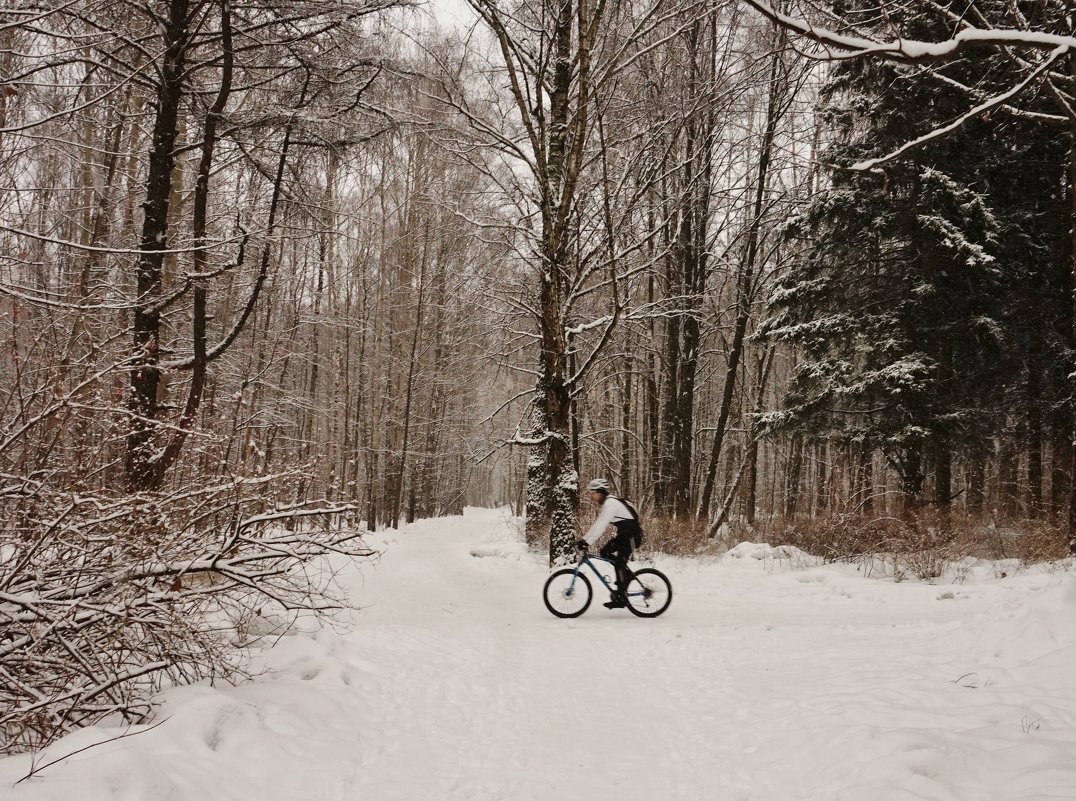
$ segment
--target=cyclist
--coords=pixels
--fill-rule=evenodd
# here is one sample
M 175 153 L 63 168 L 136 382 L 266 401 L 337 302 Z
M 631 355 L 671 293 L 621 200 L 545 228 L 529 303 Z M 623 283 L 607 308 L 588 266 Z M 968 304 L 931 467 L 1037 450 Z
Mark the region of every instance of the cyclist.
M 611 524 L 617 532 L 600 550 L 600 556 L 612 560 L 616 574 L 617 586 L 609 602 L 603 604 L 607 608 L 623 608 L 627 605 L 625 593 L 630 573 L 627 564 L 634 548 L 641 543 L 642 532 L 637 513 L 629 504 L 610 494 L 610 483 L 605 478 L 595 478 L 587 486 L 592 501 L 601 507 L 598 516 L 584 537 L 577 542 L 577 548 L 584 549 L 595 543 Z

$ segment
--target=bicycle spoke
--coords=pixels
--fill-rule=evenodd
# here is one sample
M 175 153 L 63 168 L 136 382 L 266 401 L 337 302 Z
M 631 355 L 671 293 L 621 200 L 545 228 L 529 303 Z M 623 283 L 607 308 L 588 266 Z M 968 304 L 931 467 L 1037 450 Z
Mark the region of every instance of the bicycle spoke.
M 583 613 L 591 601 L 592 589 L 585 577 L 576 574 L 571 570 L 561 570 L 551 576 L 547 582 L 544 591 L 546 605 L 550 612 L 559 617 L 575 617 Z
M 626 594 L 630 610 L 635 614 L 644 617 L 653 617 L 659 615 L 665 611 L 671 602 L 672 590 L 667 578 L 657 570 L 647 568 L 640 571 L 633 576 L 628 585 Z

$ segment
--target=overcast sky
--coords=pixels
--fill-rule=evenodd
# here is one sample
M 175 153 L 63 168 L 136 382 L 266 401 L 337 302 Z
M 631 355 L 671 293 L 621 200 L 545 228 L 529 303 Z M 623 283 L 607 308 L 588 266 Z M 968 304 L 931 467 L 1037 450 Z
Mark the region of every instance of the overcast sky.
M 448 27 L 457 25 L 470 26 L 476 18 L 473 11 L 465 0 L 426 0 L 426 7 L 442 25 Z

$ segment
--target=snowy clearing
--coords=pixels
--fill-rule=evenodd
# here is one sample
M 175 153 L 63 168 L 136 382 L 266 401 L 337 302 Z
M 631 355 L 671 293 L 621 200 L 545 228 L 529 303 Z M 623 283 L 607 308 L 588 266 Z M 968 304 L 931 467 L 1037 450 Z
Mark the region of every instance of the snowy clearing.
M 264 655 L 265 675 L 240 687 L 191 686 L 166 692 L 158 728 L 75 755 L 11 789 L 31 767 L 28 754 L 0 761 L 0 795 L 13 801 L 85 799 L 198 799 L 433 801 L 591 799 L 870 800 L 1004 801 L 1076 798 L 1076 572 L 1038 569 L 1000 578 L 998 566 L 981 565 L 961 584 L 900 583 L 862 576 L 851 566 L 809 567 L 796 554 L 746 545 L 718 560 L 657 560 L 677 593 L 669 612 L 654 621 L 602 608 L 604 590 L 581 619 L 559 621 L 544 609 L 540 595 L 547 568 L 519 544 L 515 525 L 502 511 L 469 510 L 464 517 L 426 521 L 370 539 L 385 552 L 379 564 L 349 570 L 345 577 L 361 610 L 349 631 L 327 630 L 287 637 Z M 42 763 L 121 733 L 100 726 L 68 737 L 37 757 Z

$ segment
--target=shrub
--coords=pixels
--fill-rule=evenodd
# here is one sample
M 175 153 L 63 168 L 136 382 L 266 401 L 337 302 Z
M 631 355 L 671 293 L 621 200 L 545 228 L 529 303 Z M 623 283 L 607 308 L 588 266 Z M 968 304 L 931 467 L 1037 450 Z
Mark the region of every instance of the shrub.
M 241 676 L 242 647 L 267 618 L 275 618 L 275 634 L 304 611 L 323 613 L 344 605 L 334 593 L 331 574 L 317 563 L 330 552 L 361 558 L 372 554 L 359 541 L 357 531 L 336 526 L 337 517 L 352 508 L 317 501 L 275 505 L 270 496 L 290 491 L 292 475 L 233 480 L 181 492 L 128 495 L 73 495 L 23 483 L 3 489 L 0 528 L 0 728 L 3 732 L 3 753 L 40 747 L 68 731 L 115 715 L 135 723 L 150 714 L 150 698 L 163 684 Z
M 946 515 L 932 510 L 904 516 L 867 518 L 851 515 L 811 520 L 789 521 L 771 529 L 762 539 L 771 544 L 789 544 L 829 561 L 844 561 L 859 564 L 869 572 L 880 571 L 899 580 L 911 576 L 924 580 L 935 580 L 952 570 L 958 561 L 969 558 L 999 559 L 1016 558 L 1025 564 L 1061 559 L 1068 555 L 1065 532 L 1056 524 L 1044 521 L 1027 521 L 1008 530 L 1000 530 L 992 524 L 955 515 Z
M 644 550 L 675 556 L 691 556 L 718 549 L 718 544 L 707 536 L 708 526 L 705 521 L 689 517 L 685 518 L 674 518 L 670 516 L 661 516 L 643 515 L 642 524 L 644 532 Z

